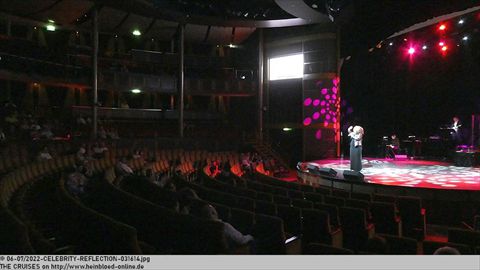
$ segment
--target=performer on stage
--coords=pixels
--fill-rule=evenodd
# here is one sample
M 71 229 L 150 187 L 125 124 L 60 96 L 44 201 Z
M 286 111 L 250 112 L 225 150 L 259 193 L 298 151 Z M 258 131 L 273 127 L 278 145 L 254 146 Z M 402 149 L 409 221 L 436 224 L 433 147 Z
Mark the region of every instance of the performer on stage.
M 397 154 L 400 147 L 400 141 L 396 135 L 397 134 L 392 134 L 390 144 L 386 145 L 385 153 L 385 157 L 387 158 L 391 158 L 395 159 L 395 155 Z
M 452 136 L 453 141 L 457 144 L 461 144 L 461 129 L 460 129 L 462 125 L 458 117 L 456 116 L 453 117 L 453 122 L 451 126 L 452 131 L 453 130 L 451 134 Z
M 350 165 L 351 170 L 359 172 L 362 170 L 362 142 L 364 133 L 364 129 L 363 128 L 359 126 L 355 126 L 355 127 L 350 126 L 348 129 L 348 135 L 351 139 L 350 146 Z

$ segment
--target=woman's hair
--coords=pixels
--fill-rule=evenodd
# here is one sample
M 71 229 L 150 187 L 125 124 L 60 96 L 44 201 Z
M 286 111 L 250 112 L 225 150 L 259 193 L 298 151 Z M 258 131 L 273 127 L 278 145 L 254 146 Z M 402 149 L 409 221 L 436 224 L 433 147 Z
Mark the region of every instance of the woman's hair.
M 362 134 L 363 136 L 364 132 L 364 129 L 360 126 L 356 126 L 353 128 L 353 132 L 358 134 Z

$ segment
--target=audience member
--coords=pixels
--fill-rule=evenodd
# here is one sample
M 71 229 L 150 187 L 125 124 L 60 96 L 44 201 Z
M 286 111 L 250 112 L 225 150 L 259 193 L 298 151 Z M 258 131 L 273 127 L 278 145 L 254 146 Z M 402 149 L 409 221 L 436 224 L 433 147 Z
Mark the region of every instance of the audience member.
M 85 187 L 87 184 L 88 180 L 86 176 L 83 174 L 87 171 L 86 170 L 83 166 L 77 166 L 74 172 L 70 173 L 68 176 L 66 183 L 67 190 L 73 195 L 77 197 L 79 197 L 83 195 L 85 191 Z
M 434 255 L 461 255 L 459 251 L 455 248 L 447 246 L 439 248 L 434 252 L 433 256 Z
M 127 159 L 124 157 L 122 157 L 117 163 L 115 168 L 116 170 L 116 174 L 119 176 L 123 176 L 131 174 L 133 174 L 133 170 L 131 168 L 127 163 Z
M 40 152 L 37 159 L 39 160 L 37 161 L 44 161 L 53 159 L 52 155 L 49 152 L 48 148 L 46 147 L 44 147 Z
M 251 243 L 255 239 L 250 235 L 244 235 L 236 229 L 230 224 L 219 219 L 218 214 L 216 210 L 213 206 L 209 204 L 205 204 L 201 209 L 201 217 L 212 220 L 218 221 L 224 223 L 224 233 L 227 241 L 228 247 L 231 252 L 235 251 L 239 247 Z

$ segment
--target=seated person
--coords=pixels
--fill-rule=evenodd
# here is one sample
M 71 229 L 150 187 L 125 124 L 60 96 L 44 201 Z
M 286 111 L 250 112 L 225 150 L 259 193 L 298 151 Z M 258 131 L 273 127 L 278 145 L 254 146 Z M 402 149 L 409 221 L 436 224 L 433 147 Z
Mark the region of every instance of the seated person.
M 193 189 L 189 188 L 184 188 L 177 192 L 179 198 L 180 206 L 180 213 L 188 215 L 191 212 L 192 202 L 196 200 L 200 200 L 199 196 L 197 194 Z
M 399 153 L 398 152 L 400 147 L 400 141 L 396 135 L 397 134 L 392 134 L 391 137 L 390 144 L 386 145 L 385 153 L 385 157 L 395 159 L 395 155 Z
M 222 222 L 224 225 L 224 234 L 226 238 L 228 247 L 231 252 L 235 251 L 239 247 L 250 243 L 254 240 L 253 236 L 249 235 L 244 235 L 236 229 L 229 223 L 225 222 L 218 218 L 218 214 L 215 208 L 211 205 L 206 203 L 201 209 L 200 212 L 201 217 L 212 220 Z
M 44 161 L 53 159 L 52 155 L 49 152 L 48 148 L 46 147 L 45 146 L 39 154 L 38 157 L 38 161 Z
M 77 197 L 81 196 L 85 191 L 85 187 L 88 181 L 88 180 L 84 173 L 86 169 L 82 166 L 77 166 L 74 172 L 70 173 L 68 176 L 66 183 L 67 190 L 73 195 Z
M 116 172 L 118 176 L 123 176 L 131 174 L 133 174 L 133 170 L 132 169 L 127 163 L 127 159 L 124 157 L 122 157 L 117 163 L 115 167 Z

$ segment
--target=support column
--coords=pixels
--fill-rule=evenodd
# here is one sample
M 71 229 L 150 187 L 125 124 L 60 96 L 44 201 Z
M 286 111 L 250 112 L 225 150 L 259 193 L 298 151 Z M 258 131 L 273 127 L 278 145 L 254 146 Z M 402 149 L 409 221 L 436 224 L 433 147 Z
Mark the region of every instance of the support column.
M 7 36 L 11 36 L 11 28 L 12 24 L 10 19 L 7 19 L 6 26 L 6 34 Z
M 179 25 L 178 34 L 178 59 L 179 61 L 178 66 L 179 70 L 178 71 L 178 107 L 179 117 L 178 121 L 179 129 L 179 137 L 182 138 L 184 137 L 184 48 L 184 32 L 185 26 L 183 25 Z
M 92 86 L 93 93 L 92 116 L 92 125 L 93 123 L 92 132 L 92 136 L 97 139 L 98 121 L 97 111 L 98 99 L 98 56 L 99 44 L 98 21 L 98 10 L 96 6 L 93 11 L 93 20 L 92 18 L 93 26 L 92 32 L 93 36 L 93 45 L 92 66 L 93 74 L 92 79 L 93 77 Z
M 257 108 L 258 118 L 257 137 L 263 141 L 263 131 L 264 127 L 263 118 L 263 106 L 264 100 L 263 102 L 264 90 L 264 40 L 263 29 L 259 28 L 258 31 L 259 38 L 258 43 L 258 104 Z

